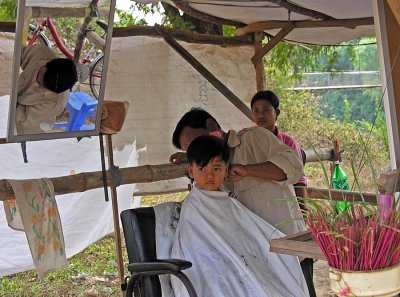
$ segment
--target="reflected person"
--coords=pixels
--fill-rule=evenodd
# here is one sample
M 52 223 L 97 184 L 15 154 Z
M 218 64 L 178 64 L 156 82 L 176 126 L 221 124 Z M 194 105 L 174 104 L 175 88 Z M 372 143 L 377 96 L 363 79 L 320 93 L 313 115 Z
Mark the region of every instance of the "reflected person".
M 64 58 L 59 58 L 57 54 L 52 50 L 45 46 L 37 44 L 38 45 L 27 46 L 22 49 L 20 66 L 22 71 L 19 76 L 16 112 L 16 127 L 18 135 L 45 133 L 52 132 L 52 126 L 56 121 L 56 117 L 63 112 L 68 100 L 69 95 L 69 91 L 77 81 L 77 75 L 76 68 L 72 60 Z

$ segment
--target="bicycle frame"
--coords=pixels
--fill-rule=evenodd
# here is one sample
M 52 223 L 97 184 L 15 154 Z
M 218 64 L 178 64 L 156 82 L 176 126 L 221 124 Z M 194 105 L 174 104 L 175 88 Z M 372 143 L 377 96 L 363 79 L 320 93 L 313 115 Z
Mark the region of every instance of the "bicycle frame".
M 70 50 L 66 47 L 57 31 L 54 23 L 52 19 L 48 17 L 44 19 L 43 19 L 38 26 L 37 29 L 32 37 L 28 42 L 28 46 L 32 45 L 36 42 L 39 37 L 40 33 L 44 30 L 45 27 L 48 27 L 51 35 L 55 42 L 57 46 L 64 55 L 70 59 L 73 59 L 74 55 Z M 87 56 L 82 59 L 79 63 L 84 64 L 92 62 L 88 59 L 88 57 Z

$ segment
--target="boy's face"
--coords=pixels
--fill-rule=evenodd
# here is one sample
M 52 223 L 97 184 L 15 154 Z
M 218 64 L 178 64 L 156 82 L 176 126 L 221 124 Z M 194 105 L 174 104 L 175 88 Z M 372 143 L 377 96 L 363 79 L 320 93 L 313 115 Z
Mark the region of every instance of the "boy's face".
M 188 165 L 188 170 L 190 177 L 194 179 L 198 188 L 209 191 L 215 191 L 219 189 L 228 173 L 228 164 L 222 161 L 220 157 L 214 157 L 206 166 L 202 167 L 199 166 L 195 163 Z
M 252 108 L 252 119 L 257 125 L 258 126 L 263 127 L 273 132 L 275 128 L 275 124 L 277 117 L 279 113 L 271 104 L 270 102 L 262 99 L 255 101 Z

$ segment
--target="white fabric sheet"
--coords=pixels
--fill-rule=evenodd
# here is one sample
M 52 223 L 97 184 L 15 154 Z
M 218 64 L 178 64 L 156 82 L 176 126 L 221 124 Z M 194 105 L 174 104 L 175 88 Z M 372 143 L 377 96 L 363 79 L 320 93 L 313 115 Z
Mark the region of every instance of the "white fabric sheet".
M 160 38 L 140 37 L 113 38 L 109 64 L 105 100 L 127 100 L 130 104 L 126 121 L 121 132 L 113 136 L 114 154 L 115 164 L 120 167 L 127 167 L 149 164 L 164 164 L 169 162 L 169 156 L 176 151 L 171 144 L 172 133 L 178 119 L 193 106 L 201 106 L 217 116 L 223 127 L 238 129 L 249 126 L 251 122 L 177 54 Z M 101 171 L 98 137 L 93 137 L 77 143 L 77 139 L 65 139 L 31 142 L 26 143 L 29 163 L 24 164 L 19 144 L 0 144 L 0 179 L 18 179 L 63 176 L 75 172 Z M 58 196 L 57 200 L 64 232 L 67 256 L 70 257 L 113 230 L 111 203 L 105 203 L 102 188 L 81 193 Z M 188 50 L 239 97 L 248 101 L 256 91 L 254 68 L 250 60 L 253 53 L 253 47 L 229 48 L 207 45 L 193 45 L 182 43 Z M 24 235 L 7 228 L 4 213 L 0 212 L 0 276 L 10 274 L 34 268 Z M 5 48 L 2 38 L 0 50 L 0 60 L 3 64 L 0 73 L 0 83 L 5 78 L 5 85 L 0 84 L 0 95 L 9 94 L 11 70 L 12 41 L 8 40 Z M 182 178 L 159 183 L 141 184 L 141 191 L 165 191 L 186 186 L 188 179 Z M 119 205 L 121 210 L 132 206 L 132 194 L 137 188 L 133 185 L 118 187 Z M 8 117 L 8 96 L 0 97 L 0 137 L 5 137 Z
M 229 197 L 227 193 L 214 191 L 204 191 L 194 187 L 183 203 L 178 226 L 176 230 L 170 258 L 181 258 L 192 262 L 193 266 L 184 272 L 192 282 L 199 297 L 218 297 L 222 296 L 231 297 L 260 297 L 264 296 L 273 297 L 292 297 L 308 296 L 308 290 L 297 257 L 269 252 L 270 239 L 282 237 L 283 234 L 235 200 Z M 181 281 L 173 276 L 172 285 L 176 297 L 188 296 L 187 292 Z
M 167 163 L 171 154 L 177 151 L 172 144 L 172 134 L 180 117 L 192 107 L 202 107 L 215 116 L 224 130 L 234 129 L 238 130 L 252 125 L 251 121 L 244 115 L 177 53 L 160 38 L 144 37 L 135 37 L 113 38 L 107 80 L 105 100 L 117 100 L 128 101 L 130 105 L 126 121 L 117 139 L 112 142 L 117 149 L 135 141 L 139 152 L 139 165 Z M 253 47 L 224 47 L 213 45 L 190 44 L 183 42 L 179 42 L 186 49 L 237 96 L 245 102 L 249 102 L 256 91 L 255 71 L 250 59 L 254 53 Z M 187 178 L 178 179 L 148 184 L 138 184 L 138 189 L 145 192 L 154 191 L 168 191 L 178 188 L 185 188 L 188 182 Z
M 27 143 L 27 151 L 29 163 L 24 164 L 20 144 L 0 144 L 0 179 L 25 179 L 45 177 L 65 176 L 74 173 L 97 171 L 101 170 L 98 137 L 84 138 L 78 143 L 76 139 L 62 139 Z M 110 233 L 114 230 L 113 224 L 111 202 L 105 202 L 103 189 L 97 189 L 79 193 L 56 196 L 58 208 L 60 215 L 66 247 L 66 254 L 68 258 L 78 253 L 94 242 Z M 32 259 L 25 234 L 8 228 L 3 206 L 0 201 L 0 277 L 35 268 Z M 122 151 L 115 151 L 115 163 L 121 167 L 134 166 L 137 162 L 137 154 L 134 146 L 126 146 Z M 118 186 L 118 202 L 120 211 L 135 206 L 132 196 L 134 185 Z M 5 137 L 6 131 L 9 96 L 2 96 L 0 100 L 0 137 Z

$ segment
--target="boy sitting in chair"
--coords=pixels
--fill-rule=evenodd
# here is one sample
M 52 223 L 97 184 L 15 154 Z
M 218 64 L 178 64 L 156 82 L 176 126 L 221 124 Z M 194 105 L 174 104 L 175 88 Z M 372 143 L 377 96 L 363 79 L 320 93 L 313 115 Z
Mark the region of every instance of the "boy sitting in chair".
M 211 297 L 225 296 L 230 297 L 255 296 L 259 297 L 266 296 L 270 297 L 309 296 L 306 284 L 297 257 L 269 252 L 270 239 L 282 237 L 282 233 L 238 202 L 226 192 L 219 190 L 228 172 L 229 148 L 218 138 L 211 136 L 200 136 L 192 141 L 187 151 L 189 176 L 196 182 L 183 203 L 172 246 L 171 258 L 180 258 L 192 262 L 192 268 L 185 271 L 195 288 L 198 296 Z M 186 289 L 180 281 L 172 276 L 171 282 L 175 297 L 188 296 Z

